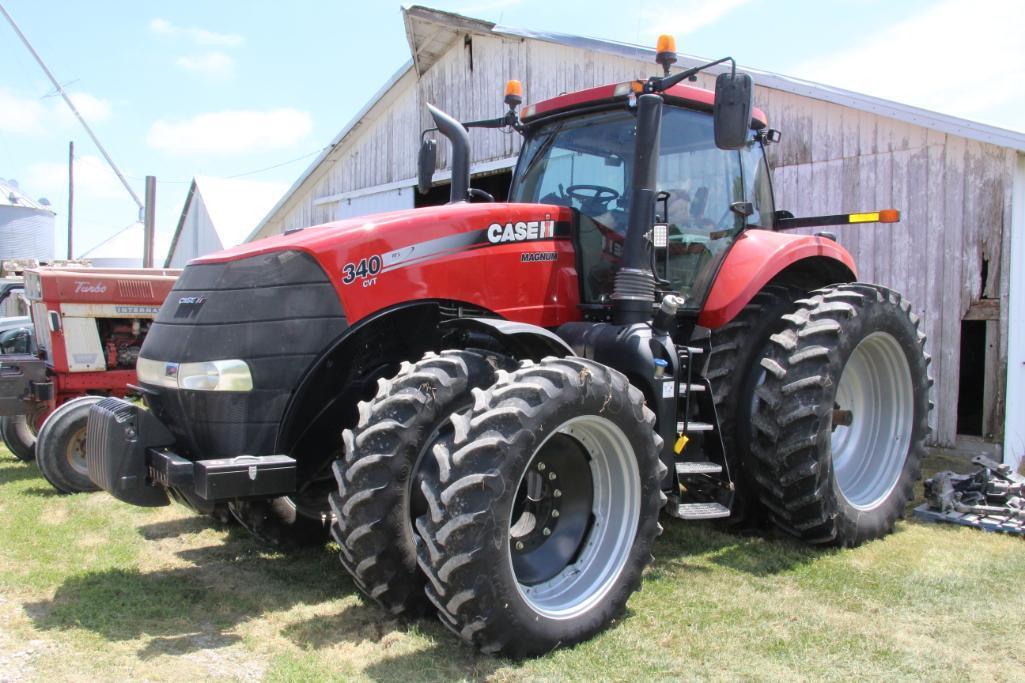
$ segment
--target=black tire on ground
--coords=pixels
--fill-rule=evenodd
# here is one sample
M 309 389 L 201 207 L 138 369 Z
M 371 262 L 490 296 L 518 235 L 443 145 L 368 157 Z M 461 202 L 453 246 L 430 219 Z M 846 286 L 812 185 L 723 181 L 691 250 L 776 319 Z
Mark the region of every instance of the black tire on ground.
M 394 614 L 422 614 L 431 607 L 423 592 L 425 580 L 417 566 L 412 527 L 414 519 L 425 511 L 419 488 L 419 463 L 430 463 L 429 448 L 450 425 L 451 414 L 470 408 L 472 388 L 489 386 L 495 381 L 495 365 L 504 361 L 475 351 L 447 350 L 439 354 L 429 353 L 414 364 L 404 362 L 395 378 L 380 380 L 375 398 L 359 404 L 359 422 L 355 429 L 343 431 L 345 455 L 333 465 L 339 491 L 330 497 L 333 512 L 332 535 L 340 546 L 340 561 L 363 593 Z
M 104 397 L 84 396 L 69 401 L 57 407 L 46 419 L 39 430 L 36 446 L 36 462 L 45 479 L 62 494 L 98 491 L 98 487 L 89 479 L 85 459 L 85 431 L 90 407 Z
M 931 403 L 925 337 L 909 303 L 894 291 L 875 285 L 855 283 L 830 286 L 811 293 L 794 313 L 784 316 L 784 330 L 773 336 L 767 357 L 761 362 L 766 371 L 753 418 L 755 432 L 749 470 L 757 482 L 762 502 L 769 508 L 774 522 L 782 529 L 811 543 L 853 546 L 890 533 L 912 495 L 913 484 L 919 479 Z
M 28 415 L 17 415 L 0 417 L 0 436 L 7 447 L 15 457 L 26 462 L 32 462 L 35 458 L 35 447 L 37 439 L 37 425 L 39 419 L 46 409 L 44 404 L 41 411 L 36 411 Z
M 755 390 L 764 372 L 759 363 L 764 356 L 771 335 L 780 331 L 785 323 L 780 316 L 795 310 L 797 300 L 804 293 L 799 288 L 781 285 L 767 285 L 730 322 L 712 331 L 706 377 L 710 380 L 729 472 L 735 486 L 735 494 L 730 516 L 725 523 L 730 526 L 760 521 L 762 510 L 758 503 L 758 493 L 743 464 L 750 454 L 751 429 L 750 422 Z
M 246 500 L 237 499 L 229 501 L 227 507 L 234 519 L 262 544 L 279 550 L 288 551 L 325 544 L 329 537 L 329 513 L 325 496 L 284 496 L 268 499 Z
M 595 362 L 577 358 L 546 358 L 539 363 L 525 362 L 513 373 L 499 373 L 499 380 L 486 391 L 476 390 L 473 411 L 453 418 L 454 432 L 433 447 L 437 469 L 421 484 L 430 510 L 417 519 L 417 559 L 428 579 L 427 594 L 447 627 L 483 652 L 530 657 L 589 638 L 621 614 L 630 595 L 640 587 L 642 570 L 651 560 L 651 547 L 660 530 L 658 514 L 666 499 L 659 486 L 666 469 L 658 457 L 663 443 L 654 430 L 654 415 L 644 405 L 643 396 L 622 374 Z

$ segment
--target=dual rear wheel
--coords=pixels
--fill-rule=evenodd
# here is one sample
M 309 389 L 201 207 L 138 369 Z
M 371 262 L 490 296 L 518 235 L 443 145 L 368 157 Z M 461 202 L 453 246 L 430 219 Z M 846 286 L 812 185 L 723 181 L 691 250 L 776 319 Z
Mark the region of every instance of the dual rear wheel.
M 341 560 L 366 595 L 395 613 L 416 613 L 433 607 L 448 627 L 484 651 L 527 656 L 586 639 L 609 624 L 637 588 L 658 531 L 658 512 L 665 500 L 659 486 L 666 468 L 660 463 L 661 439 L 653 432 L 654 416 L 644 405 L 643 396 L 620 373 L 588 360 L 550 358 L 505 371 L 508 361 L 470 351 L 447 351 L 404 366 L 395 380 L 383 381 L 375 399 L 360 406 L 360 425 L 345 433 L 346 457 L 335 465 L 340 492 L 331 498 L 335 521 L 332 532 L 339 544 Z

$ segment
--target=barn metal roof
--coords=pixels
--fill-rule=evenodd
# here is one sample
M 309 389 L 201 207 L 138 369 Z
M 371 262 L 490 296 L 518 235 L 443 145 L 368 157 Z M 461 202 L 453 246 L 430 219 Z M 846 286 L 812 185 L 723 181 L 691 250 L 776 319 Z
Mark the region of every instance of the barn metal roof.
M 309 166 L 249 236 L 251 240 L 306 181 L 332 152 L 359 124 L 361 120 L 410 69 L 422 75 L 465 33 L 488 34 L 537 40 L 654 63 L 655 49 L 627 43 L 554 32 L 511 27 L 418 5 L 403 7 L 403 16 L 411 57 L 379 90 Z M 1025 152 L 1025 134 L 855 92 L 745 66 L 737 65 L 739 69 L 751 74 L 757 85 L 763 86 L 864 111 L 962 137 Z M 678 54 L 677 68 L 688 68 L 711 61 L 691 55 Z M 711 68 L 708 73 L 717 74 L 725 70 L 724 66 Z

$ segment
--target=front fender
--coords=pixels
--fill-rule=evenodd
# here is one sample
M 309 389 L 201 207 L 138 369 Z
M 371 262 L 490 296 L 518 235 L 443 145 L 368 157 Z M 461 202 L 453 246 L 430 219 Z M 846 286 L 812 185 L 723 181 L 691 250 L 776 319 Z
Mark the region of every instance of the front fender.
M 791 234 L 755 229 L 744 232 L 737 240 L 727 255 L 717 275 L 698 319 L 700 325 L 714 329 L 725 324 L 738 314 L 764 286 L 788 269 L 803 264 L 822 273 L 821 285 L 843 280 L 851 281 L 858 278 L 854 259 L 844 247 L 828 238 L 799 234 Z
M 482 332 L 498 339 L 519 360 L 527 359 L 538 360 L 546 356 L 556 356 L 563 357 L 575 355 L 573 349 L 561 338 L 551 331 L 539 326 L 497 318 L 458 318 L 441 323 L 442 328 Z

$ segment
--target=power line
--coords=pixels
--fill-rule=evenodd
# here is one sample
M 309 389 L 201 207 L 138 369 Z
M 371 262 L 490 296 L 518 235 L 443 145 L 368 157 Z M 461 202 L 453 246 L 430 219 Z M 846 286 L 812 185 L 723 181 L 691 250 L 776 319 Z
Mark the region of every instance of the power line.
M 233 175 L 227 176 L 227 178 L 236 178 L 251 175 L 278 168 L 307 158 L 324 151 L 325 147 L 284 162 L 263 168 Z
M 232 179 L 256 174 L 282 167 L 310 157 L 323 151 L 327 147 L 318 149 L 295 158 L 265 167 L 222 177 L 226 179 Z M 188 184 L 192 182 L 191 180 L 158 180 L 158 183 L 165 184 Z M 127 176 L 134 180 L 142 180 L 144 179 L 133 176 Z

